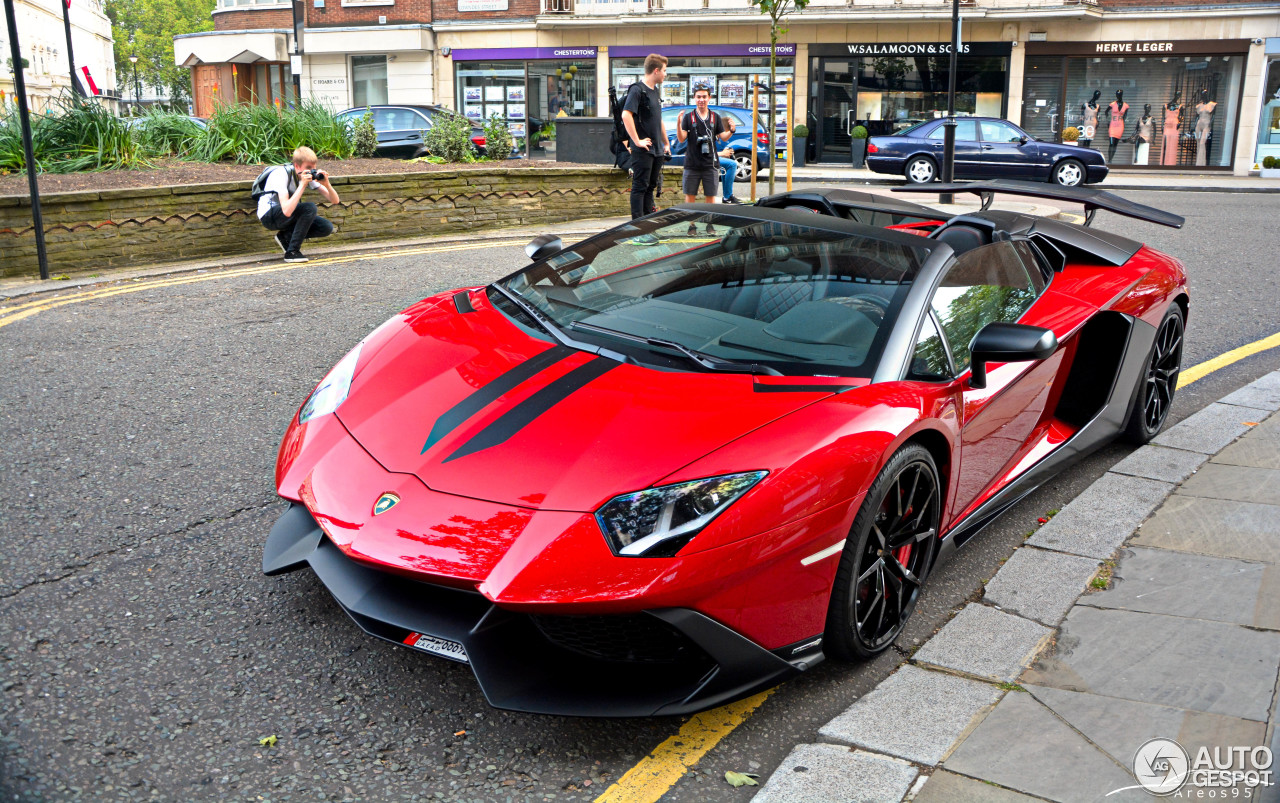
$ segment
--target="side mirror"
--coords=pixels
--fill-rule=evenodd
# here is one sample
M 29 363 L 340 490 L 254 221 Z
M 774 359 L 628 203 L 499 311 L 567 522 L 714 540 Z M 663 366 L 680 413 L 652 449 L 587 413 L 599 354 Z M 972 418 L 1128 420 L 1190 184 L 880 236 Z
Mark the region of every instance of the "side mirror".
M 1030 140 L 1028 136 L 1024 134 L 1020 137 L 1019 146 L 1027 144 Z
M 538 261 L 563 249 L 563 245 L 560 237 L 550 234 L 545 234 L 534 238 L 525 247 L 526 254 L 533 261 Z
M 986 363 L 991 362 L 1003 363 L 1042 360 L 1052 355 L 1057 348 L 1058 342 L 1052 330 L 1022 324 L 996 322 L 985 325 L 976 335 L 970 345 L 971 363 L 970 387 L 977 389 L 986 388 Z

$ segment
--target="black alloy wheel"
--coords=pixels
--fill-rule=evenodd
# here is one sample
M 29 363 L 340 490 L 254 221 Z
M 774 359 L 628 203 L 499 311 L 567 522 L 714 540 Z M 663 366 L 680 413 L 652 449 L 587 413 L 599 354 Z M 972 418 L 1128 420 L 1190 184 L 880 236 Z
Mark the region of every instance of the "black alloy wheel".
M 868 491 L 845 545 L 832 594 L 824 640 L 824 651 L 833 656 L 849 659 L 868 659 L 887 649 L 902 631 L 915 606 L 937 549 L 941 507 L 940 483 L 933 459 L 927 449 L 912 443 L 894 455 Z
M 1146 364 L 1143 380 L 1134 394 L 1124 435 L 1126 439 L 1134 443 L 1145 444 L 1154 438 L 1161 430 L 1168 416 L 1176 391 L 1181 362 L 1184 336 L 1184 317 L 1180 306 L 1173 302 L 1161 323 Z

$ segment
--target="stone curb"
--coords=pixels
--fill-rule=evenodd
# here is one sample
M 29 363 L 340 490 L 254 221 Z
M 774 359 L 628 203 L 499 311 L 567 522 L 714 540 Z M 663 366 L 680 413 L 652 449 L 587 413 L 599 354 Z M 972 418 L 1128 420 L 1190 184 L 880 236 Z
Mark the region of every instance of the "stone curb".
M 1018 548 L 985 587 L 983 602 L 966 605 L 888 678 L 819 730 L 819 739 L 840 744 L 798 744 L 753 799 L 764 802 L 845 800 L 838 793 L 854 783 L 898 795 L 874 797 L 878 800 L 914 799 L 930 778 L 915 771 L 929 773 L 951 755 L 1009 691 L 1021 689 L 1013 682 L 1053 638 L 1067 613 L 1084 594 L 1100 562 L 1109 558 L 1178 487 L 1207 461 L 1253 427 L 1243 421 L 1259 422 L 1280 410 L 1280 370 L 1264 376 L 1182 421 L 1116 464 Z M 794 770 L 817 755 L 828 758 L 823 768 L 830 773 L 850 772 L 847 780 Z M 1105 530 L 1102 537 L 1091 534 L 1091 528 Z M 904 760 L 913 774 L 902 771 Z

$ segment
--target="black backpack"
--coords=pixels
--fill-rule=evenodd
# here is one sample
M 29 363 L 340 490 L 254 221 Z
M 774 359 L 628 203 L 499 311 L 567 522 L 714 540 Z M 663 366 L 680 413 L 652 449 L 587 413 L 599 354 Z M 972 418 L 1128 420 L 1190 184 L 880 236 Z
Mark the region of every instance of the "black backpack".
M 610 138 L 610 152 L 615 155 L 614 167 L 626 169 L 629 158 L 629 153 L 625 147 L 628 137 L 623 121 L 622 115 L 624 106 L 623 101 L 619 99 L 616 88 L 611 86 L 608 91 L 610 112 L 614 123 Z
M 283 166 L 276 165 L 268 167 L 256 178 L 251 186 L 250 193 L 253 200 L 256 204 L 259 198 L 264 195 L 269 194 L 270 191 L 266 190 L 265 186 L 269 176 L 272 171 Z

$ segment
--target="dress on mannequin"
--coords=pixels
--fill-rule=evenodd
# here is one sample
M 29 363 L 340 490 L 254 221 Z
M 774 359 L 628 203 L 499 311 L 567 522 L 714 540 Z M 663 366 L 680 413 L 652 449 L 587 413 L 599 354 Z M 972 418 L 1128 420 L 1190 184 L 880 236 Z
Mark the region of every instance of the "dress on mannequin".
M 1213 101 L 1197 103 L 1195 109 L 1197 116 L 1195 127 L 1196 149 L 1196 166 L 1207 166 L 1207 145 L 1211 135 L 1212 117 L 1217 103 Z
M 1177 165 L 1178 152 L 1179 120 L 1181 112 L 1181 105 L 1174 108 L 1165 108 L 1164 119 L 1161 165 Z
M 1125 117 L 1130 105 L 1119 100 L 1110 103 L 1108 107 L 1109 123 L 1108 129 L 1109 143 L 1108 162 L 1113 161 L 1116 149 L 1123 136 L 1125 127 Z
M 1135 140 L 1135 149 L 1133 161 L 1134 165 L 1148 165 L 1150 144 L 1154 134 L 1154 119 L 1149 114 L 1139 119 Z
M 1093 100 L 1083 106 L 1083 119 L 1079 139 L 1084 147 L 1088 147 L 1096 132 L 1099 110 Z

